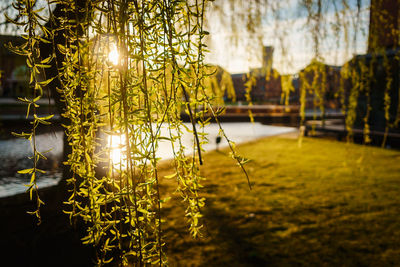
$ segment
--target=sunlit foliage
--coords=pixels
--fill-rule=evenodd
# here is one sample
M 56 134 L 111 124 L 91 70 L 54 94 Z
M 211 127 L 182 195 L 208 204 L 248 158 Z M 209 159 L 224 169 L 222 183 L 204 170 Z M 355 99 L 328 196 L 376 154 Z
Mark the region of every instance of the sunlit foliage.
M 202 146 L 208 139 L 200 128 L 210 123 L 203 118 L 205 113 L 215 115 L 222 111 L 213 109 L 212 103 L 220 104 L 226 90 L 229 98 L 234 98 L 231 80 L 223 70 L 205 66 L 203 61 L 206 50 L 204 39 L 207 33 L 204 29 L 204 12 L 207 1 L 141 1 L 137 0 L 131 1 L 77 1 L 61 0 L 48 3 L 48 17 L 43 18 L 35 0 L 18 0 L 13 4 L 18 13 L 17 19 L 7 18 L 13 24 L 23 28 L 26 41 L 22 46 L 9 46 L 17 54 L 25 55 L 30 72 L 30 88 L 34 95 L 33 99 L 20 99 L 28 104 L 28 114 L 33 114 L 34 118 L 32 132 L 16 134 L 30 140 L 33 148 L 34 167 L 19 172 L 31 174 L 30 193 L 35 195 L 37 210 L 33 212 L 40 220 L 40 207 L 43 203 L 37 192 L 37 173 L 43 172 L 36 167 L 39 159 L 44 158 L 43 153 L 37 150 L 35 141 L 36 127 L 40 124 L 48 124 L 51 116 L 43 118 L 36 116 L 37 102 L 42 96 L 44 87 L 55 84 L 65 106 L 62 115 L 65 119 L 65 132 L 72 150 L 65 163 L 73 172 L 67 181 L 72 187 L 71 196 L 66 202 L 69 206 L 66 212 L 72 221 L 79 217 L 87 224 L 87 235 L 82 239 L 84 243 L 92 244 L 98 248 L 98 264 L 102 265 L 112 260 L 112 255 L 123 264 L 166 264 L 163 245 L 161 208 L 165 200 L 160 193 L 159 181 L 164 178 L 159 176 L 157 169 L 160 158 L 156 152 L 160 141 L 170 141 L 174 156 L 173 165 L 174 173 L 165 178 L 176 180 L 178 192 L 187 206 L 185 219 L 192 237 L 201 235 L 201 209 L 204 205 L 204 199 L 199 194 L 202 178 L 198 168 L 202 163 Z M 187 155 L 181 140 L 184 130 L 193 133 L 193 154 Z M 191 127 L 186 127 L 180 118 L 181 112 L 186 112 L 191 120 Z M 48 77 L 50 67 L 56 68 L 55 76 Z M 241 158 L 233 151 L 232 156 L 241 165 Z M 235 145 L 229 141 L 231 148 Z

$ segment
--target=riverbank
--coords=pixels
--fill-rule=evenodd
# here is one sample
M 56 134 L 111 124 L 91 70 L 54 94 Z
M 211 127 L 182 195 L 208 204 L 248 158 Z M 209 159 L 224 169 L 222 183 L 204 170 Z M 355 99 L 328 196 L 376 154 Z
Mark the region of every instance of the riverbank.
M 175 185 L 174 181 L 164 179 L 162 197 L 171 197 L 164 210 L 166 221 L 163 226 L 170 266 L 279 266 L 308 265 L 343 266 L 392 266 L 400 264 L 400 225 L 398 217 L 400 210 L 400 152 L 318 139 L 304 138 L 300 149 L 296 138 L 289 136 L 276 136 L 238 145 L 239 152 L 251 160 L 246 166 L 254 190 L 249 190 L 245 177 L 232 159 L 227 156 L 228 150 L 214 151 L 205 154 L 202 172 L 206 178 L 202 195 L 207 198 L 204 214 L 204 237 L 194 241 L 188 234 L 183 215 L 184 208 L 178 195 L 169 194 Z M 65 198 L 65 188 L 58 186 L 41 191 L 46 204 L 43 208 L 43 225 L 36 226 L 33 218 L 24 212 L 32 207 L 26 194 L 0 201 L 1 231 L 0 247 L 4 262 L 11 260 L 9 266 L 92 266 L 93 250 L 80 244 L 79 224 L 76 231 L 69 225 L 68 218 L 60 209 Z M 172 173 L 167 164 L 160 167 L 161 176 Z
M 24 169 L 31 168 L 32 161 L 27 157 L 31 157 L 32 149 L 30 144 L 27 140 L 20 138 L 14 138 L 0 141 L 0 198 L 24 192 L 26 188 L 25 184 L 29 183 L 30 175 L 17 174 L 17 171 Z M 52 133 L 42 133 L 37 135 L 36 141 L 36 145 L 39 151 L 49 151 L 44 155 L 48 158 L 39 162 L 39 168 L 47 172 L 44 174 L 40 174 L 39 183 L 39 187 L 44 187 L 56 184 L 61 178 L 62 173 L 61 168 L 62 164 L 63 138 L 63 131 L 59 131 Z M 222 123 L 222 127 L 229 138 L 239 144 L 267 136 L 278 135 L 284 133 L 297 132 L 297 128 L 263 125 L 260 123 Z M 204 128 L 204 132 L 207 133 L 208 143 L 201 147 L 206 151 L 210 151 L 217 148 L 216 139 L 219 134 L 219 127 L 216 123 L 211 123 Z M 165 160 L 173 158 L 173 152 L 169 141 L 161 140 L 158 145 L 157 156 Z M 184 130 L 182 136 L 181 144 L 186 147 L 185 151 L 187 155 L 192 154 L 193 134 Z M 169 137 L 169 132 L 166 127 L 161 127 L 161 136 Z M 218 146 L 220 148 L 229 146 L 227 142 L 223 137 Z M 103 143 L 105 146 L 108 137 L 103 135 Z M 186 124 L 186 128 L 191 129 L 191 124 Z

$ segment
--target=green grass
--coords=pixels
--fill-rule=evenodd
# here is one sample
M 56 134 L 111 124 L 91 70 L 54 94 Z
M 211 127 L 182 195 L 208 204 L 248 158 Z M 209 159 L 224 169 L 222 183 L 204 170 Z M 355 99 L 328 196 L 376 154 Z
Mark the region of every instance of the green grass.
M 239 153 L 252 161 L 246 165 L 254 190 L 249 190 L 246 179 L 232 159 L 227 156 L 228 150 L 204 154 L 205 162 L 202 172 L 205 178 L 203 194 L 207 199 L 204 211 L 204 238 L 194 240 L 187 234 L 187 226 L 181 222 L 184 208 L 179 196 L 175 195 L 165 208 L 169 217 L 163 226 L 170 266 L 285 266 L 289 265 L 324 266 L 377 266 L 400 265 L 400 152 L 318 139 L 305 138 L 300 149 L 296 139 L 284 137 L 273 137 L 238 146 Z M 166 186 L 173 186 L 173 182 L 165 181 Z

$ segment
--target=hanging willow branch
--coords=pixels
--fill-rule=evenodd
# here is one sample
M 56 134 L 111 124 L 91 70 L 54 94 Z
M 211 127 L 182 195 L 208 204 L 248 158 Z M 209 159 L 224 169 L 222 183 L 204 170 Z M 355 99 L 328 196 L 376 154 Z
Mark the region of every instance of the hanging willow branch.
M 65 178 L 73 189 L 66 203 L 70 207 L 65 211 L 72 221 L 80 217 L 87 225 L 86 236 L 82 239 L 83 243 L 94 245 L 97 249 L 97 265 L 103 265 L 114 260 L 124 265 L 133 264 L 139 266 L 150 264 L 164 265 L 168 262 L 163 250 L 164 245 L 161 213 L 163 198 L 160 191 L 160 177 L 158 173 L 159 157 L 157 151 L 160 140 L 170 140 L 174 153 L 173 163 L 176 173 L 170 176 L 176 178 L 178 191 L 187 205 L 185 216 L 193 238 L 201 234 L 201 210 L 205 200 L 200 196 L 201 178 L 199 167 L 202 163 L 202 146 L 205 142 L 204 133 L 199 132 L 196 124 L 200 121 L 200 129 L 207 124 L 204 116 L 215 99 L 204 85 L 215 79 L 204 64 L 205 38 L 207 32 L 202 28 L 207 0 L 185 1 L 169 1 L 165 0 L 139 1 L 48 0 L 48 19 L 41 18 L 39 10 L 33 8 L 36 2 L 31 0 L 18 0 L 15 5 L 23 22 L 11 21 L 18 26 L 24 26 L 27 42 L 19 47 L 9 46 L 14 52 L 27 56 L 28 66 L 31 70 L 30 88 L 34 93 L 33 99 L 23 99 L 28 105 L 28 114 L 32 112 L 34 118 L 32 132 L 19 134 L 32 141 L 34 168 L 20 171 L 31 175 L 30 193 L 36 193 L 37 209 L 34 213 L 40 219 L 40 207 L 43 203 L 37 194 L 36 173 L 42 171 L 37 168 L 37 161 L 45 156 L 35 148 L 36 127 L 40 124 L 48 124 L 49 117 L 41 118 L 36 115 L 37 103 L 42 94 L 42 88 L 48 85 L 55 86 L 60 98 L 55 102 L 64 104 L 63 112 L 65 132 L 71 151 L 65 163 L 71 171 L 70 176 Z M 185 131 L 193 133 L 193 157 L 187 157 L 181 139 Z M 180 117 L 180 112 L 189 113 L 192 129 L 186 128 Z M 243 161 L 233 152 L 243 170 Z M 216 95 L 222 98 L 225 93 L 217 91 Z M 226 86 L 212 89 L 228 90 Z M 45 73 L 42 68 L 52 68 Z M 57 4 L 52 11 L 51 4 Z M 203 111 L 197 107 L 207 107 Z M 42 78 L 52 74 L 54 77 Z M 43 59 L 42 55 L 50 55 Z

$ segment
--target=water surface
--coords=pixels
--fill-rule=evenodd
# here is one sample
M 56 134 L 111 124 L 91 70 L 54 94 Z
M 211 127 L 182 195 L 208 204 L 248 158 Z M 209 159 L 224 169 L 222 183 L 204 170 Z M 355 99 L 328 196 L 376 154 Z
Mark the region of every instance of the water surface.
M 19 170 L 32 167 L 32 162 L 28 157 L 32 156 L 32 149 L 28 140 L 18 139 L 0 140 L 0 197 L 9 196 L 26 191 L 27 187 L 24 185 L 29 183 L 29 176 L 15 173 Z M 61 168 L 63 133 L 64 132 L 60 131 L 55 133 L 48 133 L 37 136 L 37 145 L 39 152 L 47 151 L 45 154 L 48 160 L 40 162 L 40 167 L 48 172 L 39 176 L 38 183 L 38 187 L 47 187 L 57 184 L 62 177 Z M 254 140 L 263 137 L 293 132 L 297 129 L 290 127 L 283 127 L 263 125 L 260 123 L 222 123 L 222 126 L 228 138 L 237 144 Z M 217 124 L 210 124 L 204 130 L 210 142 L 202 147 L 207 151 L 216 149 L 216 138 L 219 133 L 219 128 Z M 174 157 L 170 143 L 164 141 L 159 144 L 157 156 L 163 159 L 168 159 Z M 193 136 L 191 133 L 184 133 L 182 144 L 185 146 L 185 152 L 188 154 L 192 152 Z M 223 137 L 219 146 L 221 148 L 229 145 Z M 160 131 L 162 136 L 168 136 L 168 130 L 164 128 Z M 191 130 L 192 125 L 188 124 L 185 125 Z

